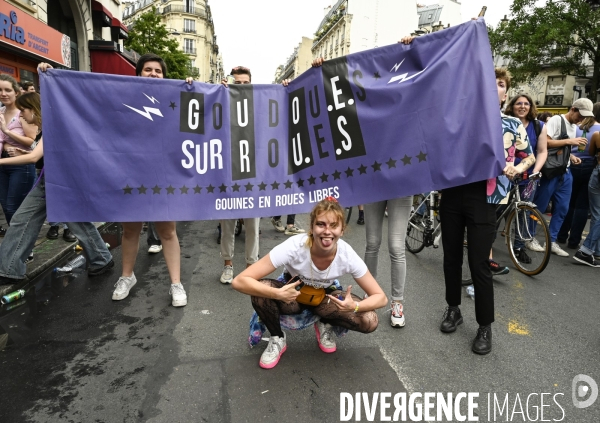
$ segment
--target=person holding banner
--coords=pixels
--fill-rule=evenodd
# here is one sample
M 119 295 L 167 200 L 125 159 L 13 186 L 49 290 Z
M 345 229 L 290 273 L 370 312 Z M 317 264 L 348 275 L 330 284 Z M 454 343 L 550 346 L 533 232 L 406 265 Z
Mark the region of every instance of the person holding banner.
M 364 333 L 374 332 L 378 325 L 378 317 L 375 310 L 387 305 L 387 297 L 364 263 L 348 243 L 340 239 L 346 227 L 344 210 L 334 197 L 327 197 L 319 202 L 310 213 L 310 228 L 308 233 L 291 237 L 233 279 L 232 288 L 251 296 L 252 306 L 271 334 L 269 344 L 261 356 L 259 366 L 268 370 L 276 366 L 281 356 L 286 350 L 286 336 L 281 327 L 280 315 L 297 315 L 307 310 L 321 319 L 314 324 L 318 346 L 325 353 L 336 352 L 336 343 L 333 337 L 334 326 Z M 364 300 L 352 293 L 351 285 L 343 292 L 337 278 L 349 273 L 368 296 Z M 263 279 L 282 265 L 285 271 L 277 280 Z
M 14 215 L 3 242 L 0 246 L 0 284 L 18 284 L 25 281 L 26 266 L 25 261 L 32 250 L 41 228 L 46 218 L 46 196 L 44 170 L 42 169 L 39 179 Z M 114 267 L 114 262 L 111 255 L 96 228 L 92 223 L 84 222 L 68 222 L 69 227 L 82 244 L 85 253 L 89 260 L 88 276 L 94 276 L 102 274 Z M 21 111 L 23 119 L 30 124 L 41 127 L 40 95 L 34 92 L 24 94 L 17 99 L 16 104 Z M 14 157 L 0 159 L 0 168 L 4 165 L 19 165 L 43 162 L 43 140 L 40 132 L 36 138 L 37 144 L 33 151 L 21 154 Z

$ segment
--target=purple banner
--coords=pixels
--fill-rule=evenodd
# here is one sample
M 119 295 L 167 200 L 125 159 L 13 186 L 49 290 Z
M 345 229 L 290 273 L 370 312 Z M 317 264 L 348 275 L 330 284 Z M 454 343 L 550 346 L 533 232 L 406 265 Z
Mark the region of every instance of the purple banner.
M 51 221 L 158 221 L 256 217 L 308 212 L 316 202 L 331 194 L 344 206 L 374 202 L 486 179 L 501 174 L 504 163 L 501 123 L 493 65 L 485 23 L 481 19 L 415 39 L 411 45 L 392 45 L 324 62 L 322 67 L 308 70 L 286 88 L 279 85 L 214 85 L 168 80 L 55 70 L 41 74 L 48 217 Z

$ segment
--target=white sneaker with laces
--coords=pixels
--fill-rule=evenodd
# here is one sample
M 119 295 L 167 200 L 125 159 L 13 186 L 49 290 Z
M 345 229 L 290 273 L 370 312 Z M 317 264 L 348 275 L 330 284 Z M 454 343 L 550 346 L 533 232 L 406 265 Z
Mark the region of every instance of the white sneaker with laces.
M 405 318 L 403 312 L 403 305 L 398 302 L 392 301 L 391 306 L 391 327 L 405 327 Z
M 121 276 L 115 285 L 115 289 L 113 293 L 112 300 L 121 300 L 125 298 L 129 295 L 130 289 L 135 285 L 137 281 L 133 272 L 130 277 Z
M 228 284 L 232 283 L 233 277 L 233 266 L 229 265 L 225 265 L 222 274 L 220 278 L 220 282 L 224 284 Z
M 336 351 L 336 343 L 333 338 L 334 334 L 333 335 L 332 325 L 323 323 L 321 321 L 317 321 L 314 326 L 319 347 L 323 352 L 328 353 L 332 353 Z
M 163 249 L 162 245 L 151 245 L 148 250 L 148 253 L 151 254 L 155 254 L 159 253 Z
M 276 230 L 276 231 L 280 232 L 284 232 L 285 230 L 285 228 L 282 223 L 281 219 L 275 220 L 277 219 L 271 218 L 271 222 Z
M 305 233 L 305 230 L 300 228 L 295 225 L 291 226 L 287 226 L 285 229 L 285 235 L 294 235 L 298 234 Z
M 187 296 L 183 286 L 180 282 L 175 284 L 171 284 L 169 293 L 172 297 L 172 306 L 177 307 L 181 307 L 187 305 Z
M 286 342 L 286 337 L 285 332 L 283 337 L 275 336 L 271 336 L 267 347 L 261 356 L 259 364 L 261 368 L 267 369 L 271 369 L 277 365 L 282 354 L 286 351 L 287 347 Z
M 552 242 L 551 245 L 551 252 L 559 256 L 565 257 L 569 257 L 569 254 L 560 247 L 557 242 Z
M 527 241 L 525 244 L 526 248 L 532 251 L 539 252 L 544 252 L 545 250 L 545 248 L 540 245 L 537 239 L 533 238 L 531 241 Z

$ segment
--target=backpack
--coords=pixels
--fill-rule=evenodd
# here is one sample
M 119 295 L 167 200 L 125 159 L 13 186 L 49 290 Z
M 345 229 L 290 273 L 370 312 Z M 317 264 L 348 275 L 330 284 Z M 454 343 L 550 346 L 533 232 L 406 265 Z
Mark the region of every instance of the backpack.
M 541 170 L 542 175 L 547 179 L 551 179 L 563 175 L 566 171 L 570 161 L 571 145 L 566 145 L 560 147 L 548 148 L 548 156 Z M 563 116 L 560 116 L 561 120 L 561 131 L 558 140 L 568 139 L 569 137 L 566 128 L 565 120 Z

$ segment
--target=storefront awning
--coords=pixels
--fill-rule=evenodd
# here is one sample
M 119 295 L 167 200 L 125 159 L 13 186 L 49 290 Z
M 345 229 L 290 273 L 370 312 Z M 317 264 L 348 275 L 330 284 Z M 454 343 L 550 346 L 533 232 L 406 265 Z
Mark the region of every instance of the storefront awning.
M 134 76 L 136 75 L 136 68 L 127 60 L 117 52 L 113 51 L 95 50 L 90 50 L 92 72 L 99 73 L 115 74 L 119 75 Z
M 112 23 L 113 16 L 108 9 L 96 0 L 92 0 L 91 4 L 92 6 L 92 14 L 93 20 L 98 19 L 103 27 L 110 27 Z
M 111 26 L 111 35 L 113 40 L 122 39 L 127 39 L 128 37 L 128 31 L 127 27 L 122 24 L 118 19 L 113 17 L 112 19 Z

